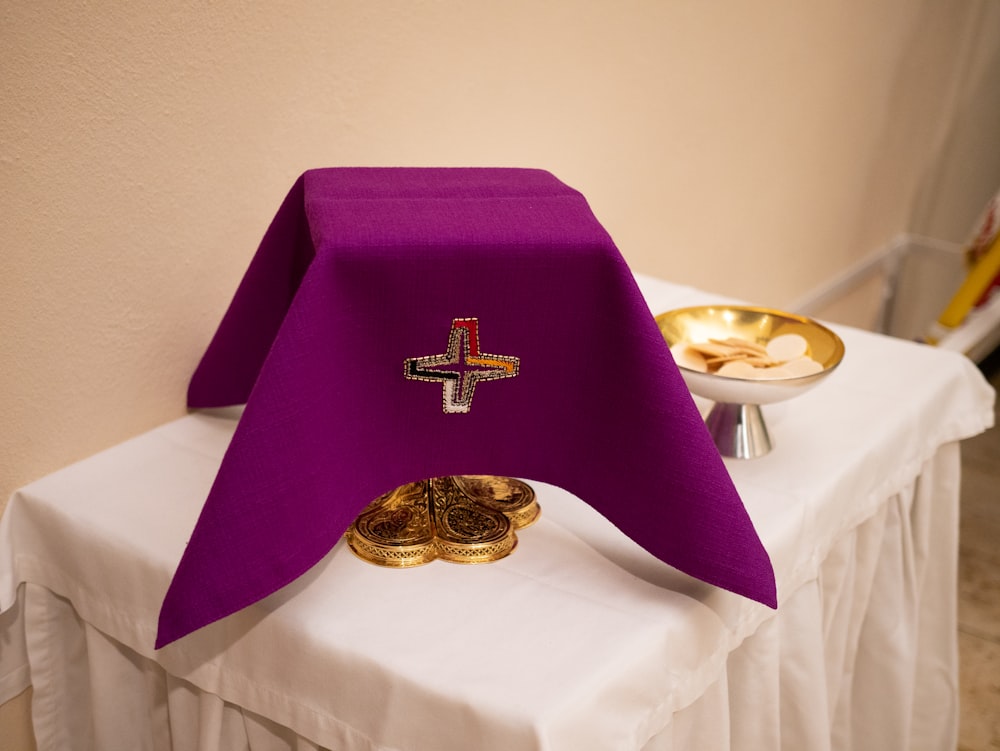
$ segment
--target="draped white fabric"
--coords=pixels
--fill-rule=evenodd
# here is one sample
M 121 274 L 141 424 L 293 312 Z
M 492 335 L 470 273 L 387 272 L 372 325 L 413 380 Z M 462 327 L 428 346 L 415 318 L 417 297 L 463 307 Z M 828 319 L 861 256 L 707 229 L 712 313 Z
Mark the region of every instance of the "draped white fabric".
M 992 419 L 992 391 L 964 357 L 845 329 L 848 356 L 838 372 L 811 393 L 766 412 L 777 448 L 766 458 L 728 465 L 775 566 L 780 606 L 777 612 L 684 576 L 649 556 L 578 499 L 559 489 L 535 482 L 544 516 L 521 534 L 515 554 L 492 565 L 469 567 L 437 563 L 407 571 L 382 570 L 355 559 L 341 543 L 307 576 L 258 604 L 156 652 L 152 648 L 158 605 L 234 428 L 234 420 L 194 414 L 35 482 L 14 495 L 0 524 L 0 702 L 33 683 L 33 720 L 40 749 L 335 749 L 339 751 L 670 749 L 954 749 L 957 722 L 956 583 L 959 440 L 985 429 Z M 653 311 L 710 300 L 704 293 L 643 279 Z
M 884 502 L 875 515 L 837 543 L 814 577 L 785 600 L 778 616 L 765 621 L 729 654 L 723 669 L 692 704 L 673 713 L 666 726 L 643 747 L 647 751 L 695 748 L 709 750 L 811 749 L 952 749 L 956 735 L 955 571 L 956 537 L 948 532 L 955 524 L 958 463 L 957 445 L 949 444 L 927 463 L 916 482 Z M 284 751 L 322 748 L 316 743 L 275 722 L 193 686 L 82 620 L 68 601 L 41 586 L 22 585 L 35 699 L 33 710 L 39 748 L 204 751 L 225 750 Z M 354 744 L 332 748 L 379 748 Z

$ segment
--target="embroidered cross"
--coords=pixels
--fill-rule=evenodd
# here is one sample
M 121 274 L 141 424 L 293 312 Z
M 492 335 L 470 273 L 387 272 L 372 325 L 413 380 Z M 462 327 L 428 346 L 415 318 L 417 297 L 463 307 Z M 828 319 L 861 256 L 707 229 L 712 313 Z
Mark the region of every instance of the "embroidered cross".
M 506 356 L 483 353 L 479 351 L 478 318 L 459 318 L 453 320 L 449 336 L 447 352 L 441 355 L 407 358 L 404 362 L 404 375 L 407 379 L 443 383 L 443 409 L 445 413 L 469 413 L 475 388 L 478 382 L 514 377 L 518 374 L 519 358 L 514 356 Z

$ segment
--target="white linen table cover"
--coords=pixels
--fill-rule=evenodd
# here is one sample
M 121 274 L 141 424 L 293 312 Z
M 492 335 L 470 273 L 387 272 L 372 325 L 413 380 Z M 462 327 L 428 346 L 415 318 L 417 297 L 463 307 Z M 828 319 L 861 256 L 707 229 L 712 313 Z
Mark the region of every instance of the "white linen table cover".
M 341 541 L 309 574 L 267 599 L 156 652 L 153 648 L 159 604 L 236 424 L 230 417 L 192 414 L 39 480 L 14 494 L 0 526 L 0 701 L 34 683 L 33 720 L 40 748 L 314 748 L 415 751 L 724 748 L 953 749 L 957 722 L 955 632 L 958 466 L 957 443 L 991 425 L 993 392 L 972 364 L 960 355 L 837 326 L 848 350 L 844 363 L 821 386 L 792 401 L 764 408 L 776 449 L 765 458 L 726 463 L 775 566 L 780 605 L 775 611 L 682 575 L 644 552 L 585 504 L 558 488 L 536 483 L 543 518 L 521 533 L 514 555 L 486 566 L 456 566 L 441 562 L 403 571 L 376 568 L 355 558 Z M 653 313 L 720 298 L 642 276 L 639 280 Z

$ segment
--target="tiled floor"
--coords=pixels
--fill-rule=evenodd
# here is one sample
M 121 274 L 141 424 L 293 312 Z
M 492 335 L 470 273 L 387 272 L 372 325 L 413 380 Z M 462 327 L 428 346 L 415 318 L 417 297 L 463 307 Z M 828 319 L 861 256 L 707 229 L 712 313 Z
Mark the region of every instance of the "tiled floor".
M 959 751 L 1000 751 L 1000 426 L 963 443 L 963 470 L 960 531 L 959 636 L 961 709 Z M 981 365 L 994 387 L 1000 390 L 1000 352 L 996 352 Z M 1000 424 L 1000 405 L 996 420 Z

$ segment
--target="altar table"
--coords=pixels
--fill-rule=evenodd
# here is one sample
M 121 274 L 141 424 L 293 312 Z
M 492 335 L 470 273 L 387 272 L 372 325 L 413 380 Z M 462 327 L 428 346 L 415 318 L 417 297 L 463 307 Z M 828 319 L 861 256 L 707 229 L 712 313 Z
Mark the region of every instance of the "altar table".
M 33 685 L 32 715 L 39 749 L 148 749 L 334 749 L 338 751 L 510 751 L 801 749 L 954 750 L 957 734 L 957 525 L 960 470 L 958 442 L 991 426 L 993 392 L 970 361 L 960 355 L 844 327 L 834 327 L 847 344 L 845 362 L 821 385 L 794 400 L 763 408 L 775 448 L 769 456 L 725 461 L 774 565 L 780 603 L 777 611 L 686 576 L 647 554 L 579 499 L 556 487 L 534 482 L 543 516 L 522 532 L 512 556 L 486 566 L 461 566 L 440 562 L 409 570 L 378 569 L 354 557 L 342 541 L 305 576 L 259 603 L 155 651 L 158 608 L 235 427 L 239 412 L 193 413 L 32 483 L 14 494 L 0 523 L 0 702 Z M 720 300 L 703 291 L 638 276 L 651 312 Z

